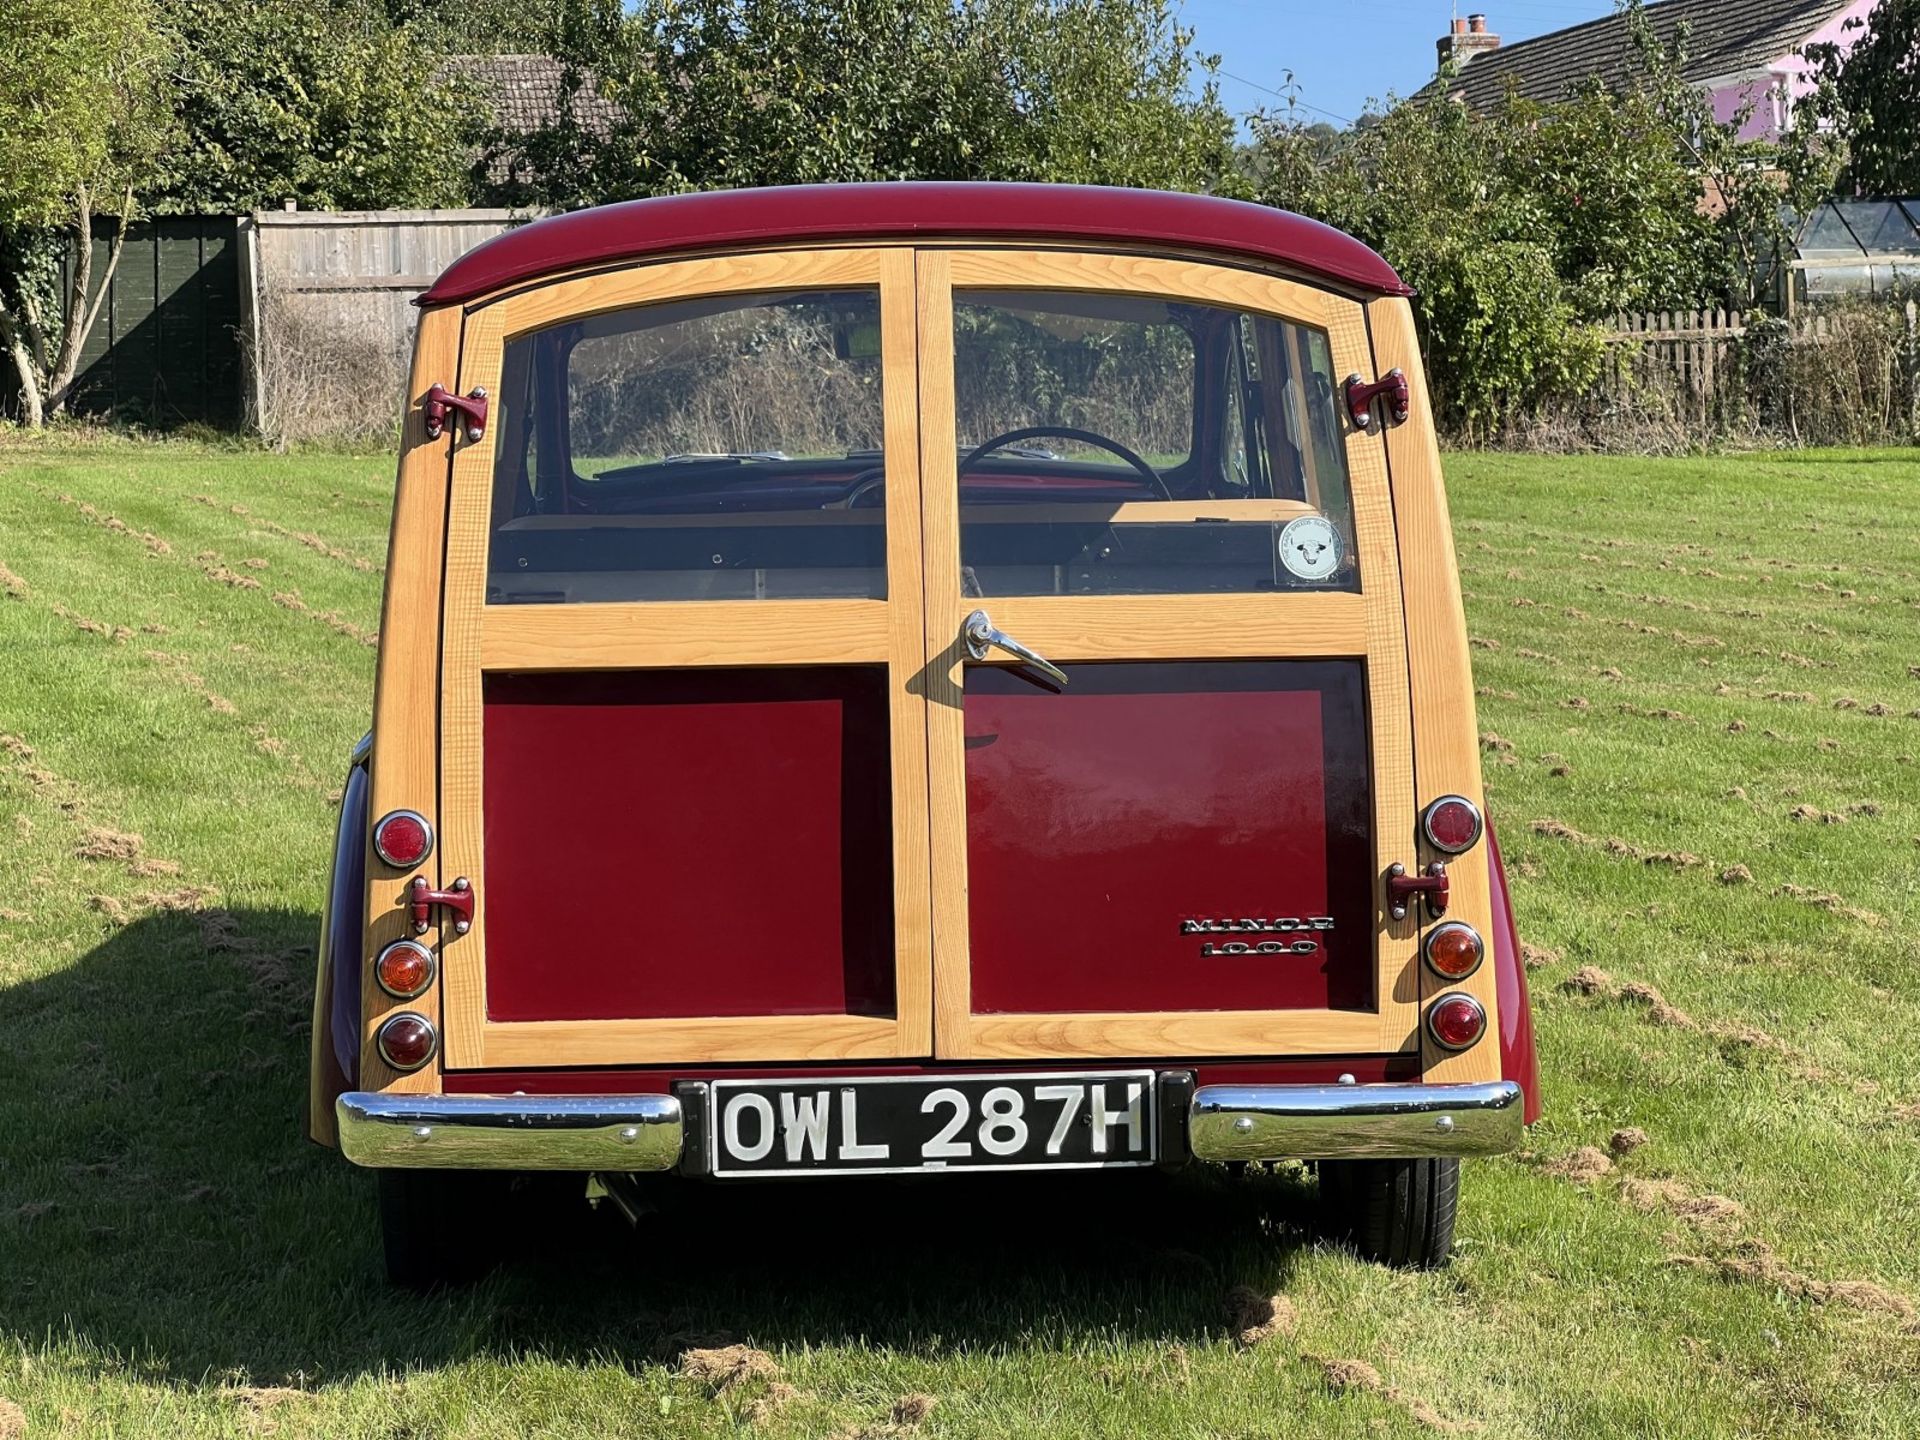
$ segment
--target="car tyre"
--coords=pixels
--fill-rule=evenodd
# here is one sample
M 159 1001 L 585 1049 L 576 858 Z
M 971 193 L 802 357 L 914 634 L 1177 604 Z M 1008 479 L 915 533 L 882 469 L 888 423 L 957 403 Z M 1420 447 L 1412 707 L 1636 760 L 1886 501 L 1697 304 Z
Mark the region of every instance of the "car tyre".
M 1444 1267 L 1450 1259 L 1458 1197 L 1459 1159 L 1428 1158 L 1321 1161 L 1318 1165 L 1322 1227 L 1327 1234 L 1350 1245 L 1362 1258 L 1398 1268 L 1429 1269 Z
M 469 1284 L 485 1275 L 498 1262 L 499 1216 L 507 1188 L 506 1177 L 489 1171 L 380 1169 L 377 1173 L 379 1209 L 387 1278 L 396 1286 L 419 1292 Z

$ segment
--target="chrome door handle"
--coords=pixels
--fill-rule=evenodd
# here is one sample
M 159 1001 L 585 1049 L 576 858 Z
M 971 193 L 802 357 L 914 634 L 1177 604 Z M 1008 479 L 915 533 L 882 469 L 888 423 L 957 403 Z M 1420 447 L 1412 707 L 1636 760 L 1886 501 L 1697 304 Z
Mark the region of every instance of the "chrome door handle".
M 976 661 L 987 660 L 989 648 L 997 648 L 1015 656 L 1064 688 L 1070 683 L 1065 672 L 1037 652 L 994 627 L 985 610 L 974 610 L 963 623 L 962 633 L 969 655 Z

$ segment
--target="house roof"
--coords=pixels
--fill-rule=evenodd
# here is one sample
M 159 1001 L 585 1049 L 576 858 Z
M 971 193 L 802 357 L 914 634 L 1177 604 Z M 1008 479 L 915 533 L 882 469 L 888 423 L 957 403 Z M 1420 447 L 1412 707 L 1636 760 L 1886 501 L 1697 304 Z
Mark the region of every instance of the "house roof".
M 487 106 L 496 128 L 507 136 L 525 136 L 556 124 L 566 84 L 566 65 L 559 59 L 541 53 L 449 56 L 442 71 L 465 82 Z M 621 115 L 620 106 L 597 93 L 591 74 L 584 74 L 573 100 L 575 120 L 586 133 L 605 138 Z
M 1685 78 L 1695 82 L 1749 72 L 1792 52 L 1849 5 L 1850 0 L 1659 0 L 1644 11 L 1661 44 L 1671 46 L 1683 24 L 1688 30 Z M 1587 76 L 1596 75 L 1611 88 L 1621 87 L 1639 65 L 1639 56 L 1624 13 L 1615 14 L 1475 55 L 1445 86 L 1445 92 L 1479 111 L 1494 107 L 1512 84 L 1521 97 L 1540 102 L 1558 101 Z M 1443 82 L 1437 77 L 1418 93 L 1425 98 L 1441 93 Z
M 1180 247 L 1281 264 L 1321 280 L 1372 294 L 1411 294 L 1388 263 L 1358 240 L 1311 219 L 1269 207 L 1208 196 L 1090 186 L 961 182 L 890 182 L 718 191 L 644 199 L 571 212 L 505 232 L 456 260 L 417 302 L 422 305 L 462 302 L 517 284 L 579 268 L 619 263 L 662 254 L 795 241 L 948 238 L 1075 240 L 1109 244 Z

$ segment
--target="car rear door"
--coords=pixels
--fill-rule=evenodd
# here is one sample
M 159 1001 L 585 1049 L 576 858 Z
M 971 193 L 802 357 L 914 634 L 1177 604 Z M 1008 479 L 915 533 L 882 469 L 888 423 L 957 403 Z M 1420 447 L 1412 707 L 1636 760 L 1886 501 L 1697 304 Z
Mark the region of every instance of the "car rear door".
M 492 397 L 487 437 L 455 447 L 447 532 L 438 724 L 442 885 L 465 876 L 477 903 L 468 932 L 442 925 L 444 1061 L 448 1069 L 896 1058 L 930 1053 L 928 849 L 914 295 L 912 250 L 880 246 L 693 258 L 563 278 L 478 302 L 464 314 L 458 389 Z
M 1395 862 L 1416 869 L 1412 742 L 1400 572 L 1383 441 L 1344 416 L 1343 379 L 1374 374 L 1363 305 L 1330 291 L 1228 265 L 1177 259 L 1032 249 L 923 248 L 917 262 L 936 1055 L 950 1059 L 1028 1060 L 1382 1053 L 1417 1047 L 1416 920 L 1389 914 L 1380 877 Z

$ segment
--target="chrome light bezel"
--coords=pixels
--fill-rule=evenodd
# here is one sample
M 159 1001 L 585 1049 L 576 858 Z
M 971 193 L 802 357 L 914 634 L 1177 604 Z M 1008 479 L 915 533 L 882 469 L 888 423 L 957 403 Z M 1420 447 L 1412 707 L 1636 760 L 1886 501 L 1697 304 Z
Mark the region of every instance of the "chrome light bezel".
M 408 809 L 397 809 L 382 816 L 373 829 L 373 844 L 376 853 L 383 862 L 397 869 L 412 870 L 423 864 L 433 854 L 436 838 L 432 824 L 419 812 Z M 388 825 L 402 819 L 411 819 L 419 824 L 426 838 L 425 849 L 415 860 L 404 860 L 394 857 L 383 841 Z
M 431 948 L 414 939 L 401 939 L 390 944 L 381 950 L 375 960 L 374 977 L 379 988 L 388 995 L 399 1000 L 409 1000 L 417 998 L 431 988 L 437 978 L 437 957 Z M 387 956 L 400 949 L 417 952 L 425 958 L 427 965 L 426 977 L 419 987 L 410 991 L 397 990 L 387 984 L 380 968 Z
M 1487 1031 L 1487 1015 L 1484 1007 L 1476 997 L 1463 992 L 1451 992 L 1437 998 L 1427 1009 L 1424 1025 L 1428 1038 L 1438 1047 L 1452 1053 L 1464 1052 L 1484 1039 Z M 1435 1029 L 1434 1018 L 1441 1005 L 1463 1003 L 1470 1005 L 1479 1018 L 1479 1028 L 1473 1039 L 1460 1044 L 1451 1043 L 1442 1038 Z
M 429 1018 L 415 1011 L 402 1011 L 391 1016 L 383 1022 L 376 1033 L 376 1047 L 383 1061 L 393 1070 L 402 1074 L 414 1073 L 428 1065 L 438 1054 L 438 1029 Z M 388 1050 L 387 1041 L 388 1032 L 397 1023 L 408 1020 L 418 1021 L 426 1027 L 430 1041 L 426 1055 L 419 1062 L 408 1064 L 397 1061 Z
M 1447 855 L 1458 855 L 1470 850 L 1478 843 L 1485 833 L 1484 817 L 1479 807 L 1466 797 L 1456 794 L 1447 794 L 1439 797 L 1429 803 L 1421 813 L 1420 826 L 1423 837 L 1431 847 Z M 1466 843 L 1459 845 L 1446 844 L 1435 836 L 1432 824 L 1435 813 L 1443 806 L 1452 804 L 1464 805 L 1473 818 L 1473 834 Z
M 1445 983 L 1454 984 L 1467 980 L 1479 971 L 1486 959 L 1486 945 L 1479 933 L 1472 925 L 1460 920 L 1446 920 L 1430 929 L 1422 943 L 1422 956 L 1429 973 Z M 1472 966 L 1462 973 L 1454 974 L 1443 970 L 1434 962 L 1433 947 L 1438 937 L 1451 931 L 1463 931 L 1473 939 L 1476 957 Z

